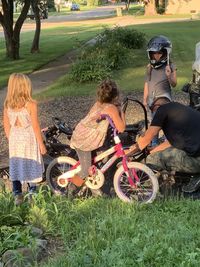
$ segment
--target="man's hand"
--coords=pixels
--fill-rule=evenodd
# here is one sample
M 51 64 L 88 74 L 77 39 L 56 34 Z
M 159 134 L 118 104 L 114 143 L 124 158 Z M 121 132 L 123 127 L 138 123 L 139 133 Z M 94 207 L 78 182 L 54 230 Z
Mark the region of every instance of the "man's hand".
M 135 145 L 130 146 L 130 148 L 126 150 L 125 149 L 125 154 L 128 156 L 134 155 L 135 153 L 141 151 L 138 145 L 138 143 L 133 144 Z
M 170 77 L 172 72 L 170 66 L 168 64 L 165 69 L 166 76 L 169 78 Z

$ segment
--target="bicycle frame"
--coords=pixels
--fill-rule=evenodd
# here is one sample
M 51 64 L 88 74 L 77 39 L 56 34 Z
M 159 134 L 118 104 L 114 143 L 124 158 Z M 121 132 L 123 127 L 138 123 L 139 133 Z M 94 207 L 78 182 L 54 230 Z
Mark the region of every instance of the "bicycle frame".
M 102 118 L 107 118 L 111 126 L 114 130 L 114 139 L 115 145 L 105 151 L 94 157 L 93 162 L 93 164 L 100 162 L 107 157 L 111 155 L 113 156 L 108 160 L 106 162 L 100 169 L 101 172 L 104 173 L 114 164 L 117 159 L 122 158 L 122 164 L 124 171 L 126 174 L 128 178 L 128 180 L 131 186 L 135 188 L 137 183 L 139 180 L 137 173 L 134 170 L 130 171 L 128 167 L 128 159 L 123 148 L 121 141 L 118 135 L 115 127 L 111 119 L 108 115 L 102 115 Z M 71 178 L 81 170 L 80 162 L 78 161 L 70 170 L 64 173 L 57 178 L 60 179 L 66 179 L 70 182 L 73 181 L 69 178 Z M 95 174 L 96 167 L 94 166 L 93 170 L 93 174 Z

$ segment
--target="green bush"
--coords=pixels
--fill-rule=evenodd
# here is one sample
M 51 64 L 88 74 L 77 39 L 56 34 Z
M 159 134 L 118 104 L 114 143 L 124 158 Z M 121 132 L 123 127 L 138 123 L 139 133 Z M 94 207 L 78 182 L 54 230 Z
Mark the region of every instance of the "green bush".
M 116 70 L 114 69 L 119 69 L 125 64 L 128 62 L 129 50 L 127 49 L 121 44 L 119 42 L 115 43 L 110 42 L 109 45 L 106 46 L 103 52 L 104 54 L 104 60 L 108 62 L 107 63 L 110 68 L 111 69 Z
M 49 11 L 56 11 L 54 0 L 47 0 L 47 3 Z
M 156 8 L 158 14 L 164 14 L 165 12 L 165 8 L 161 6 Z
M 99 43 L 101 43 L 101 45 L 104 45 L 111 42 L 113 43 L 118 42 L 123 46 L 130 49 L 136 49 L 141 48 L 144 46 L 145 42 L 145 34 L 136 30 L 130 28 L 120 27 L 116 27 L 113 29 L 108 29 L 106 28 L 99 37 L 98 40 Z
M 110 77 L 111 71 L 111 69 L 103 62 L 102 58 L 94 58 L 92 55 L 92 57 L 85 59 L 81 59 L 76 62 L 72 67 L 70 73 L 70 80 L 72 81 L 79 82 L 98 81 L 99 81 L 105 78 Z
M 87 2 L 87 6 L 101 6 L 103 3 L 103 1 L 101 0 L 88 0 Z
M 114 28 L 116 29 L 105 29 L 102 34 L 97 37 L 97 41 L 95 45 L 91 47 L 84 48 L 78 60 L 72 67 L 70 73 L 70 80 L 73 81 L 79 82 L 98 81 L 111 76 L 111 71 L 119 69 L 127 63 L 130 57 L 130 51 L 132 55 L 133 54 L 132 50 L 135 48 L 140 48 L 144 45 L 145 41 L 145 35 L 135 30 L 119 27 Z

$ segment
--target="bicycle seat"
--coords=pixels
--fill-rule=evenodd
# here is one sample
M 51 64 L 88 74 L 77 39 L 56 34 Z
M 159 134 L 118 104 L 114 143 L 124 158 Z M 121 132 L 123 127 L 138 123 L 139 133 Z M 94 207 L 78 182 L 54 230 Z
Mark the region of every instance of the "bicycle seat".
M 131 133 L 138 134 L 138 132 L 142 130 L 144 128 L 145 124 L 144 120 L 140 121 L 138 123 L 126 125 L 125 132 Z

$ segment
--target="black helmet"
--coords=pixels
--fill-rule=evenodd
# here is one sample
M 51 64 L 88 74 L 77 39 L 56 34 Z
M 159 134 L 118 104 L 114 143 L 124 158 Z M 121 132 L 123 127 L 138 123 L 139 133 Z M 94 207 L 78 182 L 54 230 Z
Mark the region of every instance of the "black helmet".
M 150 64 L 151 64 L 153 68 L 158 68 L 162 66 L 164 64 L 169 63 L 169 55 L 171 52 L 172 48 L 172 44 L 170 40 L 166 37 L 162 35 L 161 35 L 153 37 L 148 43 L 147 46 L 147 50 L 148 56 L 150 60 Z M 161 52 L 162 54 L 162 56 L 159 61 L 156 61 L 153 57 L 152 59 L 152 54 L 155 52 Z

